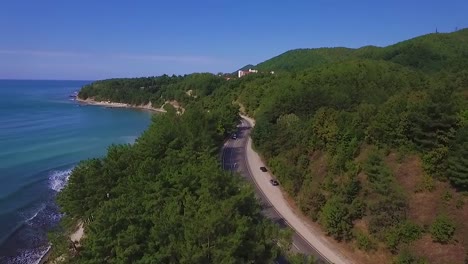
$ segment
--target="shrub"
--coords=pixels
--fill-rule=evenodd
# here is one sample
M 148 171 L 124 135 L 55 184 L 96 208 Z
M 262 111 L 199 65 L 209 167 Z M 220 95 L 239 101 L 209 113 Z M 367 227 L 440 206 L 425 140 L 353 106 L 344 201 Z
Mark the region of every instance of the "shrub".
M 426 191 L 431 192 L 435 189 L 435 185 L 433 177 L 430 176 L 426 174 L 427 175 L 424 175 L 421 183 L 419 183 L 415 192 L 422 192 Z
M 367 252 L 371 251 L 376 249 L 376 244 L 374 240 L 368 235 L 362 232 L 357 232 L 356 235 L 356 241 L 358 248 Z
M 354 162 L 351 161 L 346 163 L 346 170 L 348 174 L 348 175 L 352 176 L 356 176 L 361 172 L 361 168 L 362 169 L 360 164 L 355 162 Z
M 353 200 L 350 207 L 350 216 L 352 220 L 359 219 L 360 219 L 365 215 L 366 209 L 366 204 L 359 198 L 357 198 Z
M 447 202 L 448 202 L 452 199 L 452 195 L 449 191 L 445 191 L 442 196 L 442 199 Z
M 320 223 L 326 228 L 327 234 L 333 236 L 336 240 L 350 239 L 351 223 L 349 217 L 348 210 L 344 203 L 342 203 L 338 198 L 334 197 L 326 202 L 321 211 L 320 216 Z
M 405 145 L 401 146 L 400 146 L 397 153 L 397 162 L 401 164 L 408 156 L 411 152 L 411 150 L 409 146 Z
M 405 221 L 400 227 L 400 233 L 401 241 L 405 243 L 408 243 L 416 240 L 420 238 L 422 234 L 422 228 L 416 224 L 412 223 L 413 222 Z
M 443 177 L 443 173 L 447 171 L 447 164 L 448 148 L 446 147 L 439 147 L 428 152 L 422 156 L 423 163 L 423 167 L 426 173 L 437 178 L 442 179 Z
M 431 234 L 433 240 L 440 243 L 446 243 L 451 240 L 454 234 L 456 228 L 455 225 L 451 219 L 450 219 L 445 215 L 439 215 L 431 226 L 430 230 Z
M 422 234 L 422 228 L 416 224 L 406 221 L 389 230 L 386 235 L 386 243 L 388 247 L 391 251 L 396 252 L 400 244 L 407 244 L 420 238 Z
M 399 194 L 393 193 L 387 196 L 382 196 L 376 199 L 376 201 L 368 201 L 369 213 L 369 231 L 372 233 L 380 233 L 384 230 L 396 226 L 400 223 L 405 219 L 406 209 L 406 202 L 404 198 Z

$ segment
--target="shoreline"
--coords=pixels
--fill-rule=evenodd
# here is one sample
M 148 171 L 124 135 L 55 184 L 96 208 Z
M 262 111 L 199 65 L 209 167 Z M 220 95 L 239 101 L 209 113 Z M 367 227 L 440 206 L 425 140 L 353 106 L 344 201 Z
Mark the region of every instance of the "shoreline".
M 48 263 L 51 252 L 52 247 L 51 244 L 48 248 L 48 249 L 44 254 L 39 260 L 38 264 L 44 264 Z
M 161 107 L 157 108 L 153 107 L 151 101 L 147 104 L 135 105 L 124 103 L 120 103 L 109 101 L 97 101 L 92 98 L 83 99 L 76 96 L 73 100 L 80 105 L 100 106 L 107 108 L 121 108 L 148 111 L 160 113 L 164 113 L 168 112 L 164 108 L 165 104 L 169 104 L 176 109 L 177 113 L 182 113 L 186 110 L 176 101 L 166 101 Z M 52 249 L 53 251 L 53 245 L 50 243 L 48 248 L 38 260 L 38 264 L 58 263 L 63 262 L 63 256 L 59 256 L 59 257 L 55 259 L 51 259 Z M 76 230 L 69 235 L 69 239 L 76 246 L 80 246 L 80 242 L 84 235 L 84 225 L 82 221 L 79 221 L 76 227 Z
M 69 235 L 70 242 L 72 242 L 75 248 L 75 250 L 81 246 L 80 242 L 81 240 L 84 236 L 84 225 L 83 221 L 79 220 L 76 226 L 76 230 Z M 52 248 L 52 244 L 49 244 L 47 251 L 45 251 L 43 255 L 39 260 L 38 264 L 56 263 L 60 263 L 64 261 L 63 255 L 53 260 L 50 259 Z
M 133 105 L 125 103 L 119 103 L 107 101 L 94 101 L 96 100 L 90 98 L 84 99 L 77 97 L 76 96 L 75 101 L 81 104 L 88 105 L 101 106 L 109 108 L 126 108 L 133 109 L 146 110 L 153 111 L 161 113 L 165 113 L 167 112 L 163 107 L 165 104 L 159 108 L 154 108 L 150 101 L 148 104 L 144 105 Z

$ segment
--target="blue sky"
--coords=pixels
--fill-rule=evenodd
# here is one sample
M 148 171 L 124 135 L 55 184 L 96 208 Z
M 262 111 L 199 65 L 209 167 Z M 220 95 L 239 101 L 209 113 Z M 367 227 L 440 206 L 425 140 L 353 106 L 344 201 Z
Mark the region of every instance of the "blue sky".
M 21 79 L 81 79 L 90 80 L 114 77 L 150 76 L 164 74 L 181 74 L 195 72 L 231 72 L 248 63 L 256 64 L 291 49 L 341 46 L 354 47 L 369 45 L 383 46 L 434 31 L 449 32 L 457 28 L 468 27 L 468 1 L 454 0 L 449 1 L 421 0 L 366 1 L 310 0 L 287 1 L 199 0 L 144 1 L 94 0 L 69 1 L 35 0 L 3 0 L 0 9 L 0 78 Z

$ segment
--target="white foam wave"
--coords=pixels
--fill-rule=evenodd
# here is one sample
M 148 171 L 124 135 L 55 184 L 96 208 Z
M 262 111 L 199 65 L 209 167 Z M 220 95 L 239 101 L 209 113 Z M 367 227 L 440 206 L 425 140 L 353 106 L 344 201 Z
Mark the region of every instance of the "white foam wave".
M 53 190 L 57 192 L 60 192 L 65 186 L 68 181 L 70 175 L 72 171 L 72 169 L 67 169 L 69 170 L 58 171 L 54 171 L 50 174 L 49 179 L 49 187 Z
M 30 217 L 25 220 L 25 222 L 29 224 L 34 218 L 36 218 L 39 213 L 46 208 L 46 204 L 41 204 L 37 210 L 35 210 L 35 213 Z
M 42 252 L 41 250 L 40 258 L 35 261 L 34 264 L 39 264 L 44 257 L 44 255 L 45 257 L 50 250 L 51 249 L 51 245 L 48 245 Z
M 7 263 L 11 264 L 39 264 L 44 256 L 48 253 L 52 245 L 48 245 L 37 249 L 31 250 L 27 250 L 23 252 L 19 253 L 21 254 Z

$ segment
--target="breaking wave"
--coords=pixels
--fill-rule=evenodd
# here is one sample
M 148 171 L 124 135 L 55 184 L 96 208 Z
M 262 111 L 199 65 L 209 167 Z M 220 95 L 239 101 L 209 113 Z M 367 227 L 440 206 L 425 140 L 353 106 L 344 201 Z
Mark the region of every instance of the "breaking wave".
M 60 192 L 65 186 L 68 181 L 70 175 L 72 171 L 72 169 L 67 169 L 69 170 L 55 171 L 54 171 L 50 174 L 49 179 L 49 187 L 53 190 L 57 192 Z

